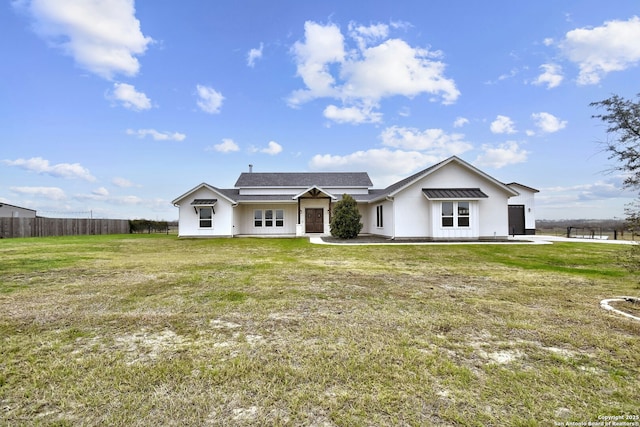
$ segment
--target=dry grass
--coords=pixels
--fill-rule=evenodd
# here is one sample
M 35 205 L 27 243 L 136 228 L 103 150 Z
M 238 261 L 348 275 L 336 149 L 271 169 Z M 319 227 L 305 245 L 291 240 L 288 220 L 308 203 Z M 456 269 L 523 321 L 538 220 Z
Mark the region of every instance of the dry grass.
M 582 243 L 545 246 L 385 246 L 367 247 L 315 246 L 301 239 L 180 240 L 170 236 L 101 236 L 93 237 L 2 240 L 0 246 L 0 424 L 83 425 L 545 425 L 569 421 L 597 421 L 599 415 L 636 414 L 640 393 L 640 324 L 599 309 L 599 301 L 610 296 L 638 294 L 637 280 L 613 262 L 625 248 Z

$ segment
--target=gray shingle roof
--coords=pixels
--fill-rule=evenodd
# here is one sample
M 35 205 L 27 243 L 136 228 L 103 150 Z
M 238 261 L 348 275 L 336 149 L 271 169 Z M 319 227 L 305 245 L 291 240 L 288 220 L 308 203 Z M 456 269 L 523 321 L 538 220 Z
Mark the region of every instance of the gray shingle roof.
M 314 186 L 323 187 L 370 187 L 373 185 L 367 172 L 322 172 L 320 173 L 241 173 L 235 184 L 235 188 L 248 187 L 295 187 L 306 188 Z

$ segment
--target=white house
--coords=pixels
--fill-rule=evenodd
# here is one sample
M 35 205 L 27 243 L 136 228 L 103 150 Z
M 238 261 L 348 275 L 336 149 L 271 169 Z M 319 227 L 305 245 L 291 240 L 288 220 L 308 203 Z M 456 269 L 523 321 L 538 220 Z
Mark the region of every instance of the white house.
M 509 222 L 509 199 L 518 197 L 525 189 L 526 205 L 531 210 L 523 209 L 525 229 L 535 229 L 535 221 L 527 215 L 533 211 L 533 194 L 538 191 L 519 184 L 506 185 L 457 157 L 454 156 L 404 179 L 384 189 L 374 189 L 367 172 L 287 173 L 242 173 L 232 189 L 221 189 L 205 183 L 200 184 L 175 199 L 172 203 L 179 208 L 179 237 L 240 236 L 302 236 L 312 234 L 329 234 L 333 205 L 346 193 L 357 201 L 364 226 L 361 233 L 399 239 L 466 240 L 505 238 L 512 232 Z

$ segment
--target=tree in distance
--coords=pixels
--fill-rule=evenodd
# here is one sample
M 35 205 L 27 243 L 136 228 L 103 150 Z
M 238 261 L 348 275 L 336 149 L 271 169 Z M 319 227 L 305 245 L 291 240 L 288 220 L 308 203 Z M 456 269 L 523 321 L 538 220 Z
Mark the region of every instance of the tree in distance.
M 607 126 L 607 133 L 612 137 L 604 143 L 605 149 L 609 154 L 609 159 L 614 159 L 619 163 L 613 170 L 622 171 L 625 177 L 623 183 L 624 187 L 640 190 L 640 101 L 634 101 L 614 94 L 609 98 L 596 102 L 592 102 L 590 106 L 603 110 L 604 114 L 596 114 L 591 117 L 602 120 Z M 634 235 L 640 235 L 640 197 L 633 203 L 629 204 L 625 210 L 627 227 Z M 632 245 L 626 265 L 631 271 L 640 271 L 640 245 Z M 640 99 L 640 93 L 636 96 Z

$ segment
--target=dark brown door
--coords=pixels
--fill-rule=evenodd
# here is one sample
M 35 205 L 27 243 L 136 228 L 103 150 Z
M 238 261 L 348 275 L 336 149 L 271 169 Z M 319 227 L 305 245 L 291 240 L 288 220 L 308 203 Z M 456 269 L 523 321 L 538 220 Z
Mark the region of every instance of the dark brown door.
M 525 235 L 525 209 L 524 205 L 508 205 L 509 212 L 509 233 L 513 235 Z
M 307 208 L 305 211 L 306 218 L 305 223 L 305 233 L 324 233 L 324 214 L 322 208 Z

